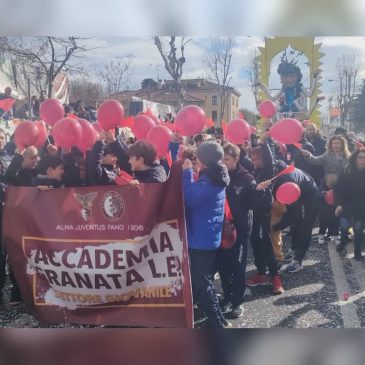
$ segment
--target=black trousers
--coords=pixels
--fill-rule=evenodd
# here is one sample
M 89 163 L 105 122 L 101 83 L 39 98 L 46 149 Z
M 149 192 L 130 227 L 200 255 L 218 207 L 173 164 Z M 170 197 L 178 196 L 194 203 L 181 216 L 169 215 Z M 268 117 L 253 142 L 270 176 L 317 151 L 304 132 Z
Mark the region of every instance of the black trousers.
M 218 272 L 219 271 L 223 291 L 225 300 L 232 303 L 233 306 L 237 306 L 243 304 L 245 293 L 245 289 L 247 258 L 249 235 L 245 235 L 238 236 L 235 245 L 230 249 L 225 250 L 221 249 L 217 252 Z
M 265 275 L 267 267 L 271 276 L 274 276 L 278 274 L 278 267 L 275 258 L 272 245 L 271 236 L 271 217 L 270 213 L 263 212 L 259 211 L 254 211 L 253 220 L 253 226 L 252 230 L 251 241 L 254 257 L 254 262 L 258 272 Z
M 321 235 L 325 235 L 327 231 L 327 236 L 335 236 L 339 235 L 339 218 L 335 216 L 335 208 L 334 206 L 330 206 L 324 202 L 319 202 L 318 214 L 320 225 L 319 234 Z
M 311 244 L 312 232 L 314 225 L 316 217 L 317 209 L 317 199 L 311 199 L 304 202 L 298 207 L 299 211 L 297 212 L 294 224 L 291 226 L 292 238 L 292 247 L 295 253 L 295 259 L 301 264 Z
M 190 266 L 194 303 L 198 303 L 207 315 L 209 320 L 209 327 L 216 328 L 220 328 L 224 327 L 224 322 L 225 320 L 220 308 L 213 281 L 217 265 L 216 260 L 217 250 L 207 250 L 189 249 Z

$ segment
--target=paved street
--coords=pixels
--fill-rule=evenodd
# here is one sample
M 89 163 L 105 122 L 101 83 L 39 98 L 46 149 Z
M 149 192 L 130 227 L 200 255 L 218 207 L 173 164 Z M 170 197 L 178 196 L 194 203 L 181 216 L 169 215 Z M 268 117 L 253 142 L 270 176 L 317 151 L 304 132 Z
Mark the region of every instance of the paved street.
M 300 328 L 317 327 L 337 327 L 356 328 L 365 326 L 365 263 L 359 263 L 353 259 L 353 244 L 349 243 L 346 254 L 340 256 L 336 251 L 334 242 L 319 246 L 314 237 L 307 259 L 304 262 L 304 270 L 293 274 L 283 273 L 283 281 L 286 292 L 280 296 L 271 296 L 271 286 L 248 289 L 245 304 L 244 302 L 245 313 L 243 318 L 231 321 L 234 327 L 242 328 L 296 327 Z M 4 311 L 0 312 L 0 327 L 49 327 L 51 326 L 40 325 L 32 316 L 26 314 L 24 306 L 19 306 L 15 308 L 5 307 Z M 255 271 L 250 258 L 248 276 Z M 343 300 L 343 293 L 350 293 L 349 300 Z M 66 327 L 64 325 L 51 327 Z

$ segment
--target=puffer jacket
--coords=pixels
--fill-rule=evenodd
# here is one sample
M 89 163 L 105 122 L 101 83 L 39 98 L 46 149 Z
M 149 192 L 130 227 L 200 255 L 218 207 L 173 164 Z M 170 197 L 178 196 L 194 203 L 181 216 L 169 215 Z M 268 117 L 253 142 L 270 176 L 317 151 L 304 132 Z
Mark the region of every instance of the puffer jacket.
M 166 172 L 163 166 L 159 164 L 154 164 L 152 167 L 147 170 L 141 171 L 135 171 L 134 174 L 135 178 L 141 183 L 155 183 L 164 182 L 168 179 L 167 178 Z
M 188 242 L 189 248 L 204 250 L 215 250 L 219 248 L 221 241 L 222 228 L 224 217 L 224 209 L 226 194 L 225 190 L 229 183 L 229 177 L 227 169 L 224 165 L 219 164 L 202 171 L 198 181 L 194 183 L 193 173 L 193 169 L 184 170 L 183 175 L 183 187 L 186 212 L 186 219 Z

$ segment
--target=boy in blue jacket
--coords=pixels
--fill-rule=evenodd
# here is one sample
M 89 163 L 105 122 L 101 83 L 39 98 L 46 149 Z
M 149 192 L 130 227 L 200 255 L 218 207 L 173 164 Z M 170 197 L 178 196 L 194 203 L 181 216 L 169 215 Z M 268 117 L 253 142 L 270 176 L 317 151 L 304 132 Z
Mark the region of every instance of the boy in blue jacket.
M 201 143 L 197 151 L 198 162 L 200 166 L 199 180 L 194 183 L 192 164 L 188 159 L 183 162 L 183 185 L 186 214 L 186 220 L 189 250 L 190 265 L 194 300 L 208 316 L 209 327 L 218 328 L 226 327 L 228 323 L 221 312 L 213 282 L 214 275 L 216 271 L 216 254 L 221 242 L 222 227 L 224 218 L 224 208 L 226 195 L 225 190 L 230 181 L 227 168 L 220 162 L 224 155 L 223 148 L 217 143 L 213 141 Z

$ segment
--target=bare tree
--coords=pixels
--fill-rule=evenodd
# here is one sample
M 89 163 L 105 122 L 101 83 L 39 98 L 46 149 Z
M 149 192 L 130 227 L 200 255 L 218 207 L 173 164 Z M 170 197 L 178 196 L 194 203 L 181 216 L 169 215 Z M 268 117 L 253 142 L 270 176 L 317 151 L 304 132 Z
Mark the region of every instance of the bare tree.
M 131 77 L 132 69 L 132 56 L 125 57 L 127 58 L 116 60 L 111 60 L 109 64 L 98 64 L 94 65 L 94 72 L 101 82 L 104 85 L 107 97 L 112 97 L 112 96 L 121 92 L 128 88 L 128 85 Z
M 168 43 L 168 48 L 163 42 L 160 37 L 154 36 L 154 42 L 163 60 L 166 70 L 172 78 L 174 83 L 173 91 L 176 93 L 177 99 L 177 110 L 181 109 L 184 104 L 184 92 L 183 87 L 181 81 L 183 73 L 183 66 L 186 62 L 185 55 L 185 46 L 192 39 L 188 39 L 186 42 L 184 37 L 179 37 L 181 38 L 180 47 L 180 58 L 177 54 L 176 38 L 178 38 L 174 36 L 170 37 L 170 41 Z
M 246 71 L 248 78 L 248 86 L 250 87 L 255 98 L 256 105 L 258 105 L 259 101 L 259 90 L 258 86 L 259 82 L 259 64 L 258 57 L 255 51 L 255 53 L 250 56 L 250 62 L 249 67 Z
M 69 85 L 70 93 L 70 101 L 75 102 L 81 100 L 83 105 L 87 106 L 91 106 L 95 107 L 97 105 L 104 99 L 105 95 L 103 87 L 99 82 L 93 81 L 92 77 L 93 76 L 86 72 L 82 72 L 77 76 L 70 79 Z
M 89 50 L 81 43 L 87 38 L 74 37 L 60 38 L 50 37 L 0 37 L 0 50 L 4 55 L 12 59 L 16 64 L 20 65 L 20 71 L 28 78 L 35 79 L 39 73 L 39 79 L 44 80 L 44 83 L 41 88 L 46 91 L 48 97 L 52 97 L 52 91 L 53 83 L 57 75 L 62 71 L 72 71 L 77 67 L 71 62 L 74 57 L 79 57 L 80 53 Z
M 345 54 L 337 59 L 336 67 L 337 71 L 337 80 L 338 86 L 337 105 L 341 111 L 341 125 L 343 126 L 348 118 L 351 106 L 358 89 L 357 85 L 358 79 L 358 74 L 360 66 L 358 54 Z
M 224 114 L 229 94 L 232 70 L 231 66 L 233 46 L 234 46 L 234 39 L 230 37 L 226 38 L 211 39 L 209 46 L 205 50 L 205 64 L 207 68 L 209 78 L 217 84 L 219 88 L 220 110 L 220 121 L 224 119 Z

